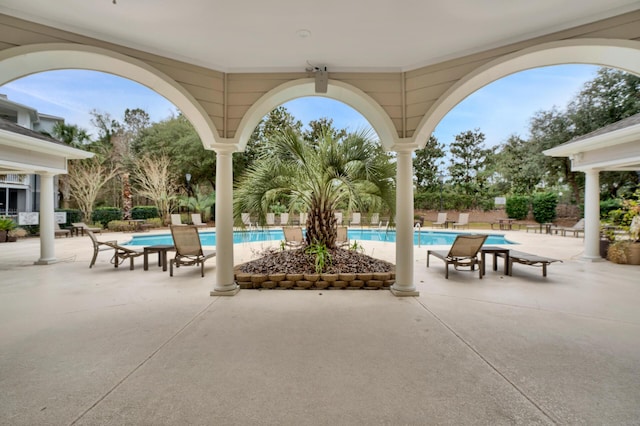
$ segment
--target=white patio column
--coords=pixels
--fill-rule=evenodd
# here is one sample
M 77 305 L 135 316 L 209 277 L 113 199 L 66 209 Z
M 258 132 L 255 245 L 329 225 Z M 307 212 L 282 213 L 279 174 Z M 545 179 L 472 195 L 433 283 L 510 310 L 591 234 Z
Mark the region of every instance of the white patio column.
M 216 155 L 216 200 L 215 209 L 216 215 L 215 219 L 216 231 L 216 282 L 210 294 L 214 296 L 234 296 L 239 290 L 239 286 L 234 282 L 233 229 L 233 180 L 232 155 L 235 150 L 235 145 L 227 145 L 217 144 L 214 148 Z
M 34 263 L 40 266 L 57 262 L 55 255 L 54 209 L 54 184 L 53 179 L 54 175 L 46 173 L 40 175 L 41 188 L 40 189 L 40 204 L 39 221 L 40 243 L 40 259 Z
M 392 293 L 397 296 L 418 296 L 413 280 L 414 247 L 413 242 L 413 175 L 412 158 L 413 146 L 396 148 L 397 156 L 396 201 L 396 274 L 395 284 L 391 288 Z
M 600 209 L 599 205 L 600 197 L 599 170 L 590 169 L 585 172 L 585 188 L 584 207 L 585 221 L 584 250 L 583 259 L 589 261 L 601 261 L 602 259 L 599 253 L 600 217 Z

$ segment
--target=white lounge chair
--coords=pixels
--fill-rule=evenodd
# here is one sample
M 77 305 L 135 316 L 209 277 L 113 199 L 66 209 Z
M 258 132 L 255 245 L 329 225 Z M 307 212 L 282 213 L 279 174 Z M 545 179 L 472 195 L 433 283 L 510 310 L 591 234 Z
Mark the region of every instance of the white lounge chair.
M 266 214 L 266 225 L 269 226 L 274 226 L 275 224 L 275 214 L 271 212 Z
M 181 215 L 179 214 L 171 214 L 171 225 L 183 225 L 182 221 L 181 220 Z
M 194 213 L 191 215 L 192 219 L 192 224 L 197 227 L 205 227 L 208 225 L 202 221 L 200 213 Z
M 465 228 L 463 227 L 469 228 L 469 213 L 459 213 L 459 218 L 457 222 L 453 223 L 453 228 Z
M 353 212 L 352 214 L 352 218 L 349 225 L 352 226 L 360 226 L 362 225 L 361 218 L 361 213 L 359 212 Z
M 251 218 L 250 213 L 241 213 L 241 219 L 244 226 L 250 228 L 254 227 L 254 223 L 251 222 Z
M 343 216 L 342 212 L 335 212 L 334 214 L 336 219 L 336 223 L 338 226 L 342 225 L 343 221 Z
M 447 214 L 448 213 L 444 212 L 442 213 L 438 213 L 437 218 L 432 224 L 433 227 L 440 227 L 444 228 L 447 224 Z
M 377 213 L 372 213 L 369 223 L 371 227 L 380 225 L 380 214 L 376 212 Z

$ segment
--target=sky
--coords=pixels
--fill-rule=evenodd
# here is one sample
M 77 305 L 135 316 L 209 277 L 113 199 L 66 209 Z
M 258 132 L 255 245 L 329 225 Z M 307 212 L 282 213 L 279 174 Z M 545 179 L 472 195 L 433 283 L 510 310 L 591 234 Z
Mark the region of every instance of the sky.
M 472 94 L 451 110 L 441 121 L 433 133 L 446 146 L 461 132 L 478 129 L 486 135 L 485 147 L 503 144 L 510 135 L 516 134 L 527 139 L 529 121 L 537 111 L 548 110 L 555 106 L 563 110 L 569 101 L 580 91 L 585 82 L 594 78 L 598 67 L 590 65 L 564 65 L 534 69 L 511 75 L 488 85 Z M 152 121 L 160 121 L 177 114 L 177 108 L 165 99 L 148 88 L 129 80 L 100 72 L 80 70 L 59 70 L 36 74 L 19 79 L 0 87 L 0 94 L 6 94 L 9 100 L 37 109 L 39 113 L 52 115 L 64 118 L 67 124 L 75 124 L 95 135 L 96 130 L 91 124 L 90 110 L 98 110 L 122 121 L 125 109 L 141 108 L 149 114 Z M 294 100 L 284 104 L 290 113 L 305 124 L 312 120 L 324 117 L 333 118 L 335 127 L 355 130 L 370 127 L 364 117 L 346 104 L 323 97 L 308 97 Z

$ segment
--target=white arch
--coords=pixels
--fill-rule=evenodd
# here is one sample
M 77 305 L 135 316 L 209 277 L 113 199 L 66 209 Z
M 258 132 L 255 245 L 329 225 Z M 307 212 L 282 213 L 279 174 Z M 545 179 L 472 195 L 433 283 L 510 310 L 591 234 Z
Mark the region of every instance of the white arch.
M 330 79 L 328 84 L 327 93 L 320 95 L 343 102 L 361 113 L 369 122 L 377 134 L 383 147 L 388 150 L 398 142 L 398 138 L 393 122 L 381 106 L 367 94 L 358 88 L 342 82 Z M 269 91 L 253 104 L 245 114 L 239 125 L 235 140 L 238 147 L 243 151 L 253 131 L 263 117 L 276 107 L 284 103 L 297 98 L 311 96 L 319 96 L 315 91 L 315 79 L 305 78 L 284 83 Z
M 191 94 L 170 77 L 145 63 L 134 58 L 105 49 L 86 45 L 63 43 L 46 43 L 14 47 L 0 51 L 0 85 L 31 74 L 45 71 L 67 69 L 85 69 L 109 73 L 133 80 L 155 91 L 176 105 L 185 117 L 191 122 L 201 139 L 205 149 L 209 149 L 217 140 L 217 130 L 206 112 Z
M 416 129 L 414 140 L 420 147 L 424 147 L 429 137 L 437 125 L 446 114 L 460 102 L 472 93 L 492 82 L 511 74 L 529 69 L 546 66 L 577 63 L 592 64 L 616 68 L 632 73 L 640 75 L 640 42 L 628 40 L 602 39 L 573 39 L 542 44 L 506 55 L 488 63 L 472 72 L 460 80 L 442 95 L 427 112 Z

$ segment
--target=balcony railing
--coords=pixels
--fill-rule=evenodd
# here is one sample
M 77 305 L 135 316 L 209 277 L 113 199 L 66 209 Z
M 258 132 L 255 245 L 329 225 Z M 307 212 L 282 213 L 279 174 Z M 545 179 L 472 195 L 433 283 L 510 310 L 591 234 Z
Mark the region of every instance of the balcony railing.
M 28 183 L 28 175 L 20 174 L 7 174 L 5 175 L 0 175 L 0 183 L 13 184 L 20 184 L 27 185 Z

